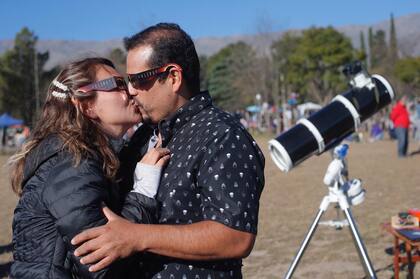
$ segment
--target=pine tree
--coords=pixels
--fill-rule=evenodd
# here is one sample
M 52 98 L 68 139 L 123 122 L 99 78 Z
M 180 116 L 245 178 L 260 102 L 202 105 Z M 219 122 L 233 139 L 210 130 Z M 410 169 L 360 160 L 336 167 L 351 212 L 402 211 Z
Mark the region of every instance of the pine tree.
M 118 72 L 123 73 L 127 72 L 126 71 L 126 54 L 122 49 L 117 47 L 111 50 L 108 55 L 109 59 L 113 62 Z
M 373 36 L 371 40 L 371 47 L 370 45 L 371 55 L 371 68 L 376 68 L 386 66 L 387 56 L 388 58 L 388 53 L 387 46 L 385 38 L 385 31 L 381 30 L 377 30 Z
M 360 52 L 359 59 L 363 61 L 366 66 L 368 64 L 367 57 L 367 52 L 365 42 L 364 35 L 363 31 L 360 31 L 360 44 L 361 44 L 360 48 Z
M 16 35 L 13 49 L 6 51 L 0 58 L 0 74 L 1 78 L 0 89 L 0 95 L 1 107 L 14 116 L 22 118 L 26 125 L 33 125 L 37 117 L 37 109 L 44 98 L 45 94 L 43 94 L 46 90 L 51 80 L 57 73 L 57 68 L 47 71 L 43 70 L 44 66 L 49 58 L 48 52 L 42 53 L 38 53 L 36 50 L 37 36 L 27 28 L 24 28 Z M 40 93 L 38 97 L 36 91 Z M 39 81 L 37 85 L 36 79 Z
M 204 55 L 200 55 L 199 57 L 200 65 L 200 90 L 207 90 L 208 88 L 208 75 L 207 71 L 208 57 Z
M 371 27 L 369 27 L 368 32 L 368 44 L 369 52 L 368 67 L 370 68 L 374 67 L 372 65 L 373 56 L 372 58 L 373 44 L 373 32 Z
M 393 67 L 398 59 L 397 39 L 396 35 L 396 31 L 395 27 L 393 14 L 391 14 L 390 27 L 390 32 L 389 51 L 388 55 L 389 59 L 389 64 L 392 68 Z
M 253 71 L 258 63 L 255 62 L 255 54 L 251 47 L 243 42 L 238 42 L 225 47 L 206 61 L 206 84 L 211 95 L 215 103 L 219 106 L 227 110 L 232 111 L 242 108 L 252 102 L 254 95 L 256 91 L 255 86 L 255 78 L 262 73 Z

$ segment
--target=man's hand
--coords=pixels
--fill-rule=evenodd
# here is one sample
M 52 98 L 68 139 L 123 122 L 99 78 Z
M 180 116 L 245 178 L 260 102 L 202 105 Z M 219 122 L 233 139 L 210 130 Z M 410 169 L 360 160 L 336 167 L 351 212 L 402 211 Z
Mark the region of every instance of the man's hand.
M 83 264 L 87 264 L 96 263 L 88 269 L 93 273 L 106 267 L 119 258 L 125 258 L 135 252 L 135 238 L 130 227 L 134 225 L 134 224 L 122 218 L 115 214 L 108 208 L 104 206 L 103 212 L 109 221 L 106 225 L 86 230 L 74 237 L 71 242 L 74 245 L 81 245 L 74 252 L 75 256 L 82 257 L 80 261 Z

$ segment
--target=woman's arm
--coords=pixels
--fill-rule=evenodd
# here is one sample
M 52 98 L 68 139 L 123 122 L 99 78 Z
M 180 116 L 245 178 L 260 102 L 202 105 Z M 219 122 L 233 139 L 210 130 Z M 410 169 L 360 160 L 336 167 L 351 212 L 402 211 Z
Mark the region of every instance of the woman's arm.
M 147 224 L 156 223 L 158 217 L 157 214 L 157 203 L 154 198 L 157 192 L 160 180 L 161 172 L 163 166 L 166 165 L 170 157 L 168 149 L 158 148 L 153 148 L 143 157 L 140 163 L 138 163 L 134 172 L 134 185 L 132 190 L 126 197 L 121 214 L 125 219 L 135 223 L 143 223 Z
M 157 201 L 153 198 L 148 197 L 142 194 L 135 192 L 130 192 L 126 197 L 121 213 L 123 217 L 131 222 L 136 223 L 151 224 L 156 223 L 158 218 Z

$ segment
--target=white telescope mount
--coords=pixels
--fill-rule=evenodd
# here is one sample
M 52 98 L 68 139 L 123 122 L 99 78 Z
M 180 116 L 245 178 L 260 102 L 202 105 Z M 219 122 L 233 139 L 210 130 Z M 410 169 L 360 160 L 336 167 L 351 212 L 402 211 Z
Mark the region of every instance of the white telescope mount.
M 352 214 L 350 206 L 359 204 L 364 201 L 365 194 L 365 190 L 363 190 L 361 181 L 358 179 L 348 180 L 347 175 L 348 172 L 345 158 L 348 148 L 348 144 L 341 144 L 334 148 L 334 158 L 328 167 L 324 178 L 324 182 L 328 187 L 328 195 L 324 196 L 319 207 L 319 210 L 306 235 L 284 278 L 288 279 L 291 278 L 313 235 L 317 227 L 322 216 L 325 212 L 330 204 L 334 204 L 343 211 L 346 220 L 340 221 L 333 221 L 325 222 L 337 228 L 341 228 L 349 225 L 352 236 L 362 264 L 366 274 L 367 278 L 377 278 L 376 273 L 372 265 Z

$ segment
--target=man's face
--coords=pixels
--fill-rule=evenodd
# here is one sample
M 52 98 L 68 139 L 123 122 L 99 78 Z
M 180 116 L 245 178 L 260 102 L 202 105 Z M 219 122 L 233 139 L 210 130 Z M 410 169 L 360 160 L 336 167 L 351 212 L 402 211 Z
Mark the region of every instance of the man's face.
M 175 94 L 173 94 L 171 86 L 167 78 L 159 82 L 158 76 L 155 76 L 146 82 L 135 86 L 135 89 L 130 81 L 129 86 L 129 91 L 138 104 L 144 121 L 146 123 L 157 123 L 167 117 L 171 113 Z M 153 50 L 150 46 L 140 46 L 128 52 L 127 59 L 127 74 L 135 74 L 146 71 L 151 69 L 147 62 L 148 62 Z

